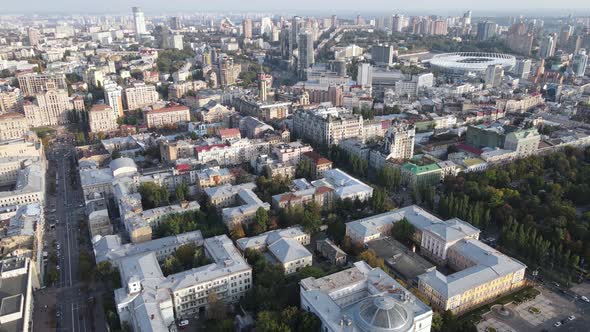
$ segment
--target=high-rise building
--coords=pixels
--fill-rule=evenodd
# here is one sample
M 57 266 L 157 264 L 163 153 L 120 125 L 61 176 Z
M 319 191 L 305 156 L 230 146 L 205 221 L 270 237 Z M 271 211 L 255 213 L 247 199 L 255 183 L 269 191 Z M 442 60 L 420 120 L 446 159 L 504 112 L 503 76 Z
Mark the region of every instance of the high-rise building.
M 270 17 L 262 17 L 261 20 L 261 34 L 265 34 L 269 37 L 272 33 L 272 28 L 273 26 L 272 21 Z
M 402 32 L 404 20 L 404 15 L 397 14 L 392 17 L 392 32 Z
M 290 33 L 291 31 L 289 42 L 289 54 L 293 54 L 293 50 L 297 49 L 298 45 L 297 44 L 300 32 L 300 26 L 302 22 L 302 21 L 301 17 L 297 16 L 293 16 L 292 21 L 291 19 L 291 24 Z
M 140 7 L 132 7 L 133 14 L 134 18 L 134 24 L 135 32 L 136 36 L 147 33 L 146 27 L 145 18 L 144 14 Z
M 555 49 L 556 43 L 555 36 L 551 34 L 552 35 L 549 35 L 545 36 L 541 43 L 539 51 L 539 57 L 543 59 L 545 59 L 551 57 L 555 54 Z
M 338 20 L 337 16 L 336 15 L 332 15 L 331 18 L 331 26 L 334 28 L 338 28 L 339 23 Z
M 267 82 L 264 78 L 263 80 L 263 74 L 259 74 L 258 79 L 259 77 L 259 97 L 262 102 L 265 102 L 267 99 Z
M 299 39 L 298 43 L 299 49 L 299 69 L 302 74 L 305 73 L 305 70 L 310 67 L 314 64 L 314 53 L 313 40 L 311 34 L 306 31 L 299 34 Z
M 22 112 L 23 94 L 22 96 L 20 88 L 7 87 L 0 87 L 0 114 L 18 112 Z
M 472 12 L 469 10 L 463 14 L 463 25 L 466 26 L 471 25 L 471 20 Z
M 560 47 L 563 48 L 567 46 L 569 40 L 573 33 L 573 27 L 570 25 L 566 25 L 561 28 L 561 29 L 558 42 L 559 42 Z
M 585 49 L 581 49 L 575 54 L 573 58 L 572 67 L 574 74 L 578 77 L 583 77 L 585 74 L 586 68 L 588 64 L 588 56 Z
M 363 88 L 367 87 L 371 87 L 372 83 L 372 69 L 373 71 L 371 64 L 367 63 L 359 63 L 358 65 L 357 78 L 357 84 L 362 86 Z
M 372 60 L 376 65 L 383 66 L 389 66 L 393 64 L 394 49 L 392 45 L 383 45 L 379 44 L 381 45 L 376 45 L 372 46 L 371 51 L 371 56 Z
M 218 63 L 219 71 L 219 75 L 220 85 L 223 87 L 229 86 L 235 84 L 241 71 L 241 65 L 235 63 L 233 57 L 224 56 L 219 59 L 219 65 Z
M 522 54 L 527 56 L 531 54 L 532 47 L 534 35 L 530 33 L 519 34 L 516 32 L 513 33 L 510 33 L 507 39 L 507 45 L 510 49 L 516 53 Z
M 500 65 L 491 65 L 486 69 L 485 78 L 485 83 L 487 87 L 498 87 L 501 85 L 503 77 L 504 77 L 504 71 L 502 66 Z
M 124 116 L 123 99 L 123 89 L 118 85 L 114 82 L 108 80 L 104 82 L 104 89 L 103 87 L 105 103 L 111 108 L 116 119 Z
M 176 16 L 170 18 L 170 28 L 173 30 L 178 30 L 182 29 L 182 23 L 180 17 Z
M 439 19 L 432 22 L 430 32 L 430 34 L 435 35 L 446 35 L 448 31 L 448 26 L 446 20 Z
M 252 39 L 252 21 L 250 18 L 246 18 L 243 22 L 242 24 L 243 26 L 243 34 L 245 39 Z
M 29 45 L 34 47 L 38 45 L 39 43 L 39 32 L 37 29 L 33 28 L 28 28 L 28 31 Z
M 526 79 L 529 77 L 531 69 L 531 60 L 526 59 L 522 59 L 517 61 L 513 71 L 517 76 L 518 78 L 522 79 Z
M 105 133 L 116 130 L 118 128 L 117 119 L 114 115 L 113 109 L 107 105 L 95 105 L 88 111 L 88 117 L 90 132 L 94 133 L 103 132 Z
M 479 22 L 477 26 L 477 40 L 480 41 L 484 41 L 496 36 L 497 24 L 493 22 L 486 21 L 484 22 Z
M 20 89 L 25 96 L 31 96 L 42 93 L 48 90 L 59 89 L 67 90 L 68 86 L 64 74 L 57 74 L 49 73 L 45 74 L 29 73 L 24 74 L 17 76 L 19 84 Z

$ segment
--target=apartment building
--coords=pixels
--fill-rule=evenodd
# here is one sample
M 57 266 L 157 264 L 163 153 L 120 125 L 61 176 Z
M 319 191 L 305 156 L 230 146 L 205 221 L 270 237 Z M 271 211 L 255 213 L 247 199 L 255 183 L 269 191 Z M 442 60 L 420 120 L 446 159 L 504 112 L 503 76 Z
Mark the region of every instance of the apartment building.
M 105 103 L 110 106 L 115 117 L 117 119 L 124 116 L 123 95 L 123 88 L 114 82 L 108 80 L 104 82 L 104 87 L 103 87 Z
M 45 91 L 52 90 L 66 90 L 67 92 L 68 86 L 64 74 L 52 73 L 46 73 L 42 74 L 36 73 L 24 73 L 26 74 L 17 75 L 20 89 L 23 95 L 28 96 L 32 96 L 44 93 Z
M 23 96 L 19 88 L 4 88 L 0 87 L 0 114 L 5 113 L 22 112 Z
M 242 139 L 223 144 L 215 144 L 196 146 L 195 148 L 197 161 L 201 163 L 217 162 L 221 166 L 238 165 L 250 162 L 254 157 L 261 155 L 268 155 L 270 152 L 270 143 L 266 141 L 257 139 L 253 140 L 244 138 Z
M 363 120 L 362 115 L 354 114 L 350 111 L 343 108 L 320 108 L 313 110 L 298 110 L 293 113 L 293 132 L 298 138 L 309 139 L 317 144 L 330 146 L 338 143 L 342 140 L 350 138 L 363 137 Z
M 19 138 L 23 136 L 29 129 L 28 121 L 25 116 L 19 113 L 12 113 L 8 113 L 0 114 L 0 141 L 9 140 Z
M 384 149 L 387 156 L 386 159 L 393 159 L 402 160 L 411 159 L 414 153 L 415 133 L 415 128 L 413 125 L 402 123 L 398 123 L 391 126 L 387 131 L 384 143 Z
M 3 330 L 10 331 L 28 331 L 32 329 L 33 316 L 33 289 L 39 287 L 39 281 L 35 273 L 30 259 L 25 257 L 19 257 L 15 258 L 11 258 L 0 261 L 0 267 L 2 272 L 0 275 L 0 301 L 2 304 L 2 309 L 0 312 L 0 322 Z
M 214 187 L 227 184 L 231 184 L 235 180 L 235 176 L 226 168 L 220 168 L 207 168 L 196 172 L 197 180 L 197 189 L 202 192 L 205 188 Z
M 88 113 L 88 119 L 90 128 L 90 132 L 95 133 L 102 132 L 107 133 L 118 129 L 117 119 L 113 110 L 110 106 L 106 105 L 94 105 Z
M 190 111 L 188 107 L 179 105 L 177 106 L 171 106 L 163 108 L 157 109 L 152 110 L 145 113 L 145 118 L 148 128 L 155 128 L 179 124 L 179 123 L 188 122 L 190 121 Z
M 274 195 L 272 198 L 272 205 L 275 210 L 290 208 L 295 206 L 302 207 L 309 203 L 314 202 L 320 207 L 327 208 L 331 207 L 335 199 L 334 190 L 333 188 L 323 185 L 316 187 L 310 183 L 305 179 L 294 179 L 291 190 L 285 193 Z
M 134 82 L 128 87 L 124 89 L 125 99 L 126 105 L 128 110 L 134 110 L 149 106 L 157 102 L 159 98 L 159 96 L 154 85 L 148 85 L 142 82 Z
M 327 170 L 332 169 L 333 163 L 328 159 L 322 156 L 318 153 L 314 151 L 306 151 L 301 156 L 301 160 L 304 161 L 309 168 L 309 173 L 313 179 L 323 178 Z
M 236 112 L 231 110 L 214 100 L 212 100 L 207 103 L 201 108 L 197 112 L 197 116 L 198 120 L 207 123 L 225 123 L 229 122 L 229 118 Z

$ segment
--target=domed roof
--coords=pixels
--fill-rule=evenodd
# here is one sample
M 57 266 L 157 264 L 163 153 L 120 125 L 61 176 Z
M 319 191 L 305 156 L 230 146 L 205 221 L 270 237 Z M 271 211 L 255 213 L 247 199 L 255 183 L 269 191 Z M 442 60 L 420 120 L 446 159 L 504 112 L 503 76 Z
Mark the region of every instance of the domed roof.
M 408 331 L 413 323 L 413 313 L 405 307 L 403 303 L 398 301 L 391 297 L 379 295 L 381 296 L 372 297 L 365 299 L 360 305 L 357 313 L 358 317 L 358 325 L 363 331 L 372 332 Z

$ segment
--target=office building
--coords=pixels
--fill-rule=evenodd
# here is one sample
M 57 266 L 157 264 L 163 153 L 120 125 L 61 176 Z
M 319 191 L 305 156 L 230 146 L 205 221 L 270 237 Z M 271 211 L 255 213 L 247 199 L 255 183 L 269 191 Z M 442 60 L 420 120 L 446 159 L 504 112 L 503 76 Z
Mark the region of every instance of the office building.
M 33 289 L 39 288 L 39 281 L 30 259 L 26 257 L 19 257 L 15 258 L 10 258 L 0 261 L 0 268 L 2 272 L 0 275 L 0 328 L 5 331 L 29 331 L 32 329 L 33 315 Z
M 320 278 L 309 277 L 300 281 L 300 287 L 301 309 L 315 314 L 321 320 L 321 330 L 329 332 L 352 331 L 364 331 L 429 332 L 431 329 L 433 312 L 430 308 L 380 268 L 373 268 L 362 260 L 353 264 L 351 268 Z
M 49 90 L 35 95 L 35 100 L 33 103 L 29 102 L 24 103 L 23 107 L 25 115 L 31 127 L 52 126 L 67 124 L 69 122 L 68 117 L 68 111 L 76 109 L 68 96 L 67 90 Z
M 287 54 L 292 55 L 294 50 L 298 48 L 298 40 L 300 33 L 300 29 L 303 22 L 302 23 L 302 18 L 298 16 L 293 16 L 291 20 L 290 32 L 289 41 L 289 50 Z
M 393 45 L 383 45 L 373 45 L 371 48 L 371 58 L 374 64 L 380 66 L 390 66 L 393 64 L 394 50 Z
M 31 73 L 16 75 L 19 83 L 19 87 L 23 95 L 28 96 L 32 96 L 46 92 L 48 90 L 53 90 L 57 89 L 66 90 L 68 89 L 67 83 L 64 74 L 50 73 L 45 74 Z
M 124 89 L 125 96 L 125 100 L 128 110 L 135 110 L 140 109 L 144 107 L 150 106 L 158 101 L 159 97 L 158 93 L 154 85 L 148 85 L 142 82 L 133 82 L 130 86 Z
M 138 37 L 143 34 L 147 34 L 145 18 L 144 14 L 141 8 L 139 7 L 132 7 L 134 22 L 134 26 L 135 30 L 136 38 L 140 38 Z
M 484 41 L 496 36 L 497 24 L 492 22 L 486 21 L 484 22 L 479 22 L 477 25 L 477 35 L 476 37 L 478 41 Z
M 95 105 L 88 111 L 88 117 L 90 132 L 95 133 L 104 132 L 102 133 L 107 133 L 118 129 L 117 119 L 111 107 L 107 105 Z
M 170 28 L 173 30 L 178 30 L 182 29 L 182 25 L 181 18 L 177 16 L 170 18 Z

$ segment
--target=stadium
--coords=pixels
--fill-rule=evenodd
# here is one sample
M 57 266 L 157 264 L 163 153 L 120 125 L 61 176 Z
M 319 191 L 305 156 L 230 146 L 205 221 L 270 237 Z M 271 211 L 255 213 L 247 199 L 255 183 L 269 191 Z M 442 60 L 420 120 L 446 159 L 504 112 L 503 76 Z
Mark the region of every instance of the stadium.
M 484 74 L 488 66 L 493 65 L 500 65 L 507 71 L 513 68 L 516 63 L 516 59 L 514 56 L 507 54 L 479 52 L 457 52 L 453 53 L 446 53 L 436 55 L 429 60 L 431 67 L 439 70 L 445 73 L 455 75 L 464 75 L 469 73 Z

